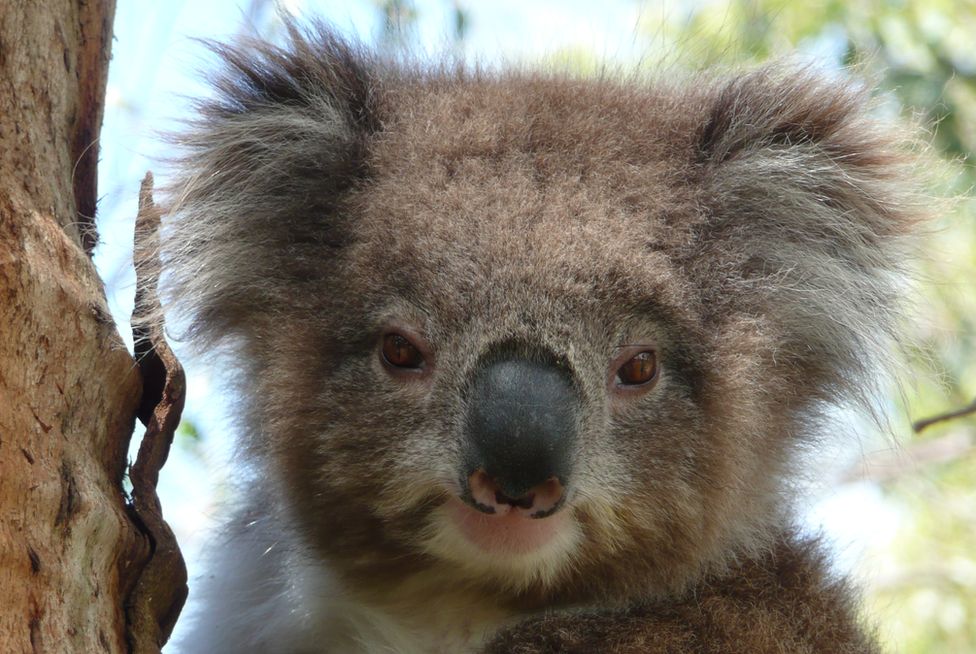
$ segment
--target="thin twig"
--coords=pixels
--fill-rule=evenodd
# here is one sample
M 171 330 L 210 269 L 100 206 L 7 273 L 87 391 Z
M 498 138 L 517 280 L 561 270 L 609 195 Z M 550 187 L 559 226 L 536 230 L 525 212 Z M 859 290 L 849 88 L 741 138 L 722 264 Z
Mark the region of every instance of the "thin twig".
M 951 411 L 928 418 L 919 420 L 913 423 L 913 429 L 915 433 L 919 433 L 925 429 L 935 424 L 955 419 L 976 413 L 976 397 L 970 404 L 962 408 Z

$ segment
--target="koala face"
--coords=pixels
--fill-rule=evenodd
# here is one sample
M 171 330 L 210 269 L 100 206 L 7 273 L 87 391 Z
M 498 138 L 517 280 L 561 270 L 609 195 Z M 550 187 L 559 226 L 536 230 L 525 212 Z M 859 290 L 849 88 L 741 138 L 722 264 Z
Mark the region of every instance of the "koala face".
M 309 330 L 313 351 L 330 353 L 309 366 L 307 340 L 271 377 L 280 381 L 298 371 L 313 378 L 284 383 L 301 391 L 305 399 L 288 399 L 283 406 L 314 403 L 292 428 L 305 432 L 301 445 L 280 452 L 294 496 L 323 502 L 313 513 L 323 548 L 341 548 L 355 557 L 379 550 L 449 562 L 477 580 L 489 578 L 518 589 L 556 582 L 589 557 L 592 565 L 610 565 L 657 541 L 702 537 L 704 502 L 696 474 L 705 456 L 703 427 L 701 345 L 691 334 L 700 329 L 684 298 L 675 297 L 675 270 L 653 247 L 654 218 L 633 216 L 604 189 L 621 168 L 614 163 L 601 170 L 556 172 L 541 181 L 536 164 L 515 151 L 492 161 L 462 159 L 461 170 L 450 171 L 455 152 L 410 156 L 407 170 L 395 158 L 414 138 L 409 124 L 389 130 L 398 135 L 376 145 L 376 178 L 349 197 L 350 231 L 313 322 L 301 315 L 281 335 Z M 673 532 L 674 523 L 702 525 L 688 535 Z M 417 119 L 444 125 L 442 138 L 453 138 L 452 126 L 425 116 Z M 397 168 L 381 173 L 386 159 Z
M 250 447 L 273 492 L 283 495 L 307 544 L 361 587 L 428 572 L 504 595 L 568 600 L 672 592 L 707 570 L 761 546 L 784 521 L 783 494 L 792 453 L 814 433 L 819 408 L 849 392 L 889 333 L 901 236 L 912 218 L 893 171 L 900 165 L 896 140 L 870 123 L 862 93 L 802 72 L 771 69 L 733 79 L 701 79 L 682 87 L 516 73 L 506 75 L 390 69 L 327 35 L 294 35 L 290 50 L 261 45 L 223 51 L 229 69 L 200 127 L 186 138 L 188 171 L 173 196 L 175 285 L 194 319 L 191 333 L 208 342 L 230 342 L 244 366 Z

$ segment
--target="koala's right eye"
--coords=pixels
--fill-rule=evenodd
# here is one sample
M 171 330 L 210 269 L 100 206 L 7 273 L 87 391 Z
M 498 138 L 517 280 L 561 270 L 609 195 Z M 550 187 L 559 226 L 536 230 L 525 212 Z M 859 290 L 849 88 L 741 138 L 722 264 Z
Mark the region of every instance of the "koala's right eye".
M 405 336 L 399 333 L 388 333 L 383 338 L 381 353 L 383 362 L 389 367 L 400 370 L 409 371 L 420 371 L 426 366 L 426 359 L 420 348 Z

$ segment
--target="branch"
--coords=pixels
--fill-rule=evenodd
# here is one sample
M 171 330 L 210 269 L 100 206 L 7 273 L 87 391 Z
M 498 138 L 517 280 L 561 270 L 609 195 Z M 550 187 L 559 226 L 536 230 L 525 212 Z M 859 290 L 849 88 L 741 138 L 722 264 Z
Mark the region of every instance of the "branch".
M 915 433 L 919 433 L 925 429 L 935 424 L 951 420 L 973 414 L 976 414 L 976 397 L 970 404 L 962 408 L 951 411 L 928 418 L 919 420 L 913 423 L 913 429 Z

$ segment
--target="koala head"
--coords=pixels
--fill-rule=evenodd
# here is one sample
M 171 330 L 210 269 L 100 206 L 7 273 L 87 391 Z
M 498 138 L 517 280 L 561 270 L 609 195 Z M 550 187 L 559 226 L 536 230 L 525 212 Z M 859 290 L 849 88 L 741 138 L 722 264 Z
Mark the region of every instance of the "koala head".
M 250 43 L 218 48 L 226 65 L 198 121 L 182 139 L 187 152 L 172 190 L 165 241 L 172 297 L 190 316 L 189 335 L 202 344 L 227 346 L 239 364 L 248 450 L 311 549 L 351 579 L 366 585 L 426 572 L 502 594 L 572 599 L 678 589 L 699 574 L 760 547 L 786 522 L 793 453 L 816 437 L 823 407 L 858 397 L 891 336 L 905 238 L 918 213 L 909 191 L 907 157 L 896 131 L 874 123 L 864 89 L 802 69 L 772 66 L 738 76 L 691 76 L 680 82 L 580 78 L 533 72 L 488 73 L 457 67 L 390 65 L 320 29 L 293 30 L 287 47 Z

